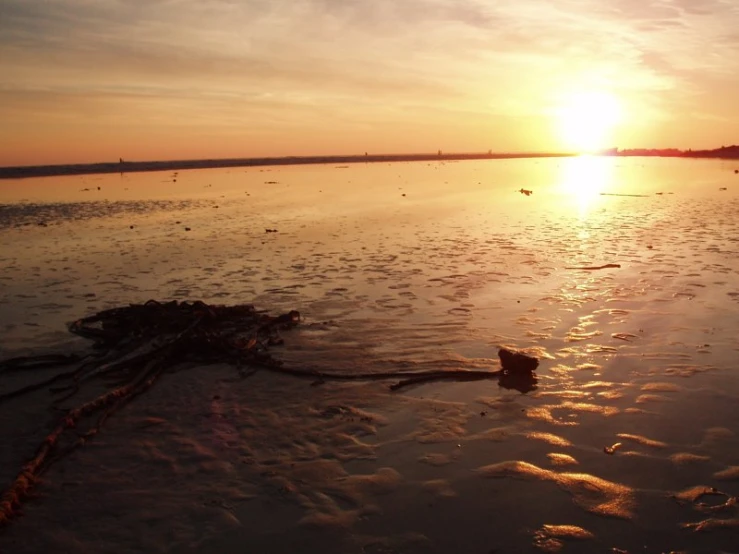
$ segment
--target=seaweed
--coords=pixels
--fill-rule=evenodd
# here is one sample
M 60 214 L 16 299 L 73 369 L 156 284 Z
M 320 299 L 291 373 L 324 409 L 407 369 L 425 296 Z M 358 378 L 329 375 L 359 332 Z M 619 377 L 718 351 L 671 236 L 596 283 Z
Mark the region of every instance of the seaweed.
M 246 377 L 259 369 L 312 380 L 316 384 L 331 381 L 401 380 L 389 387 L 394 391 L 410 386 L 441 380 L 465 381 L 498 378 L 501 386 L 527 392 L 535 388 L 534 371 L 539 363 L 535 358 L 503 349 L 499 353 L 503 369 L 496 371 L 445 370 L 418 372 L 403 371 L 379 373 L 338 373 L 288 367 L 270 354 L 270 346 L 284 343 L 279 332 L 295 327 L 301 320 L 300 312 L 293 310 L 274 317 L 247 304 L 228 306 L 207 304 L 203 302 L 161 302 L 150 300 L 145 303 L 110 309 L 72 322 L 68 326 L 70 332 L 93 341 L 91 352 L 76 354 L 50 354 L 20 357 L 0 361 L 0 374 L 66 366 L 74 367 L 33 384 L 0 395 L 0 403 L 56 383 L 62 383 L 50 389 L 56 396 L 54 406 L 75 396 L 87 382 L 103 377 L 116 380 L 116 385 L 94 398 L 64 411 L 31 458 L 23 467 L 9 488 L 0 497 L 0 526 L 18 514 L 21 504 L 39 478 L 52 464 L 84 444 L 98 433 L 107 418 L 153 386 L 167 372 L 189 364 L 230 363 Z M 84 432 L 79 429 L 82 419 L 97 417 Z

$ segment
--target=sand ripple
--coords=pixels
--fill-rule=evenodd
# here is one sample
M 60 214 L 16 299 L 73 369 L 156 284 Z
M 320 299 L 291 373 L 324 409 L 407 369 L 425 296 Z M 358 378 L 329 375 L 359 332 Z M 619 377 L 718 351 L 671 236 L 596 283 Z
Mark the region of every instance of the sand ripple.
M 28 515 L 0 537 L 0 551 L 119 551 L 121 545 L 148 552 L 255 550 L 345 552 L 526 550 L 538 529 L 542 543 L 578 549 L 563 525 L 595 530 L 591 513 L 619 518 L 599 521 L 596 551 L 612 544 L 629 551 L 684 548 L 670 542 L 681 522 L 709 518 L 690 527 L 701 531 L 732 525 L 733 506 L 718 514 L 676 505 L 667 494 L 696 482 L 720 480 L 731 488 L 736 478 L 738 384 L 735 373 L 739 199 L 729 191 L 712 193 L 703 183 L 727 178 L 717 163 L 614 159 L 612 188 L 648 193 L 639 197 L 588 197 L 563 190 L 559 161 L 452 164 L 365 165 L 339 170 L 325 167 L 180 173 L 176 185 L 165 175 L 104 177 L 92 184 L 74 179 L 24 182 L 24 189 L 0 189 L 0 356 L 70 346 L 64 323 L 97 310 L 150 299 L 199 299 L 216 303 L 249 302 L 273 312 L 298 308 L 305 319 L 275 354 L 292 366 L 339 372 L 446 369 L 496 369 L 498 346 L 522 347 L 542 360 L 535 387 L 524 393 L 497 383 L 446 383 L 390 394 L 385 384 L 312 385 L 256 374 L 243 381 L 228 367 L 194 368 L 172 375 L 109 421 L 102 435 L 57 471 L 50 470 Z M 36 443 L 51 398 L 42 390 L 36 396 L 0 407 L 0 464 L 1 479 L 9 480 Z M 733 549 L 733 535 L 682 533 L 686 550 Z M 470 468 L 490 477 L 528 477 L 528 483 L 469 480 Z M 603 454 L 619 437 L 645 452 Z M 605 271 L 567 271 L 564 267 L 621 264 Z M 512 192 L 522 186 L 537 189 L 531 198 Z M 653 195 L 650 190 L 674 188 L 675 195 Z M 561 471 L 574 462 L 583 474 Z M 32 376 L 13 376 L 19 386 Z
M 627 519 L 633 517 L 634 498 L 632 489 L 624 485 L 611 482 L 585 473 L 559 473 L 551 470 L 547 470 L 523 461 L 507 461 L 478 468 L 478 472 L 481 476 L 490 478 L 499 477 L 514 477 L 552 481 L 572 495 L 575 503 L 584 509 L 599 515 L 617 517 Z

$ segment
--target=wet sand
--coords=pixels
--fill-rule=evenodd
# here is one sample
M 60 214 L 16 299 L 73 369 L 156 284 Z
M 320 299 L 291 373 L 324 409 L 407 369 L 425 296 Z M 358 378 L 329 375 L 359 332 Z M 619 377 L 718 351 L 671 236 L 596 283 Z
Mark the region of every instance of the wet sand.
M 87 343 L 68 334 L 63 323 L 100 310 L 152 298 L 253 304 L 276 314 L 297 308 L 305 319 L 273 354 L 289 365 L 345 372 L 408 369 L 496 369 L 498 346 L 518 347 L 541 358 L 536 389 L 525 394 L 492 382 L 431 384 L 392 394 L 385 383 L 322 384 L 259 373 L 243 380 L 230 366 L 188 367 L 170 375 L 107 422 L 101 435 L 50 469 L 18 519 L 0 533 L 0 551 L 145 552 L 605 552 L 720 551 L 736 547 L 739 510 L 722 496 L 699 496 L 702 487 L 715 487 L 730 497 L 739 494 L 737 338 L 739 223 L 739 181 L 724 162 L 699 160 L 574 158 L 207 170 L 13 181 L 0 183 L 0 358 L 45 351 L 73 351 Z M 9 483 L 54 421 L 50 393 L 40 392 L 0 404 L 1 484 Z M 6 392 L 39 376 L 5 377 L 0 388 Z M 564 268 L 607 265 L 621 266 L 591 271 Z

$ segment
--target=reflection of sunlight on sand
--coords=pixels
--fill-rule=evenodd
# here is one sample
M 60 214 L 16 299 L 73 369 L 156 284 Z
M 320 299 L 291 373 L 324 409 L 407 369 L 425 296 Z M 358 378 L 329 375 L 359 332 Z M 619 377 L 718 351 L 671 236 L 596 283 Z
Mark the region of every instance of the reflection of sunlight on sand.
M 445 383 L 391 394 L 385 384 L 296 382 L 260 372 L 241 380 L 228 365 L 183 371 L 162 382 L 111 419 L 102 441 L 80 450 L 61 475 L 49 471 L 32 515 L 0 534 L 0 551 L 109 550 L 134 538 L 175 551 L 253 550 L 334 552 L 367 550 L 426 551 L 522 551 L 565 544 L 564 551 L 589 551 L 569 541 L 597 532 L 597 546 L 670 551 L 663 543 L 684 523 L 708 517 L 691 503 L 681 506 L 667 495 L 704 482 L 731 487 L 738 478 L 735 379 L 732 371 L 738 346 L 733 324 L 739 291 L 735 282 L 738 196 L 705 185 L 719 170 L 707 161 L 581 157 L 494 163 L 374 165 L 180 173 L 175 184 L 158 185 L 162 174 L 27 182 L 0 189 L 0 204 L 11 202 L 0 229 L 0 314 L 0 357 L 68 341 L 64 323 L 89 312 L 150 298 L 199 299 L 216 303 L 251 302 L 272 312 L 299 308 L 305 319 L 278 350 L 286 365 L 336 372 L 498 368 L 497 346 L 521 347 L 541 359 L 537 390 L 524 395 L 496 384 Z M 27 430 L 44 416 L 47 401 L 3 401 L 1 433 L 0 479 L 12 478 L 36 439 Z M 732 534 L 680 534 L 692 551 L 732 550 Z M 623 267 L 596 271 L 563 269 L 619 262 Z M 633 519 L 633 523 L 594 519 L 594 514 Z M 714 519 L 699 525 L 704 530 L 733 521 Z M 482 468 L 479 473 L 494 480 L 470 479 L 471 468 Z M 624 446 L 610 454 L 603 449 L 619 442 Z M 497 525 L 489 524 L 492 504 Z
M 614 158 L 603 156 L 580 156 L 564 159 L 560 166 L 559 185 L 562 191 L 572 196 L 578 209 L 578 215 L 582 217 L 588 213 L 599 194 L 608 188 L 614 179 Z
M 632 517 L 634 504 L 633 491 L 628 486 L 613 482 L 585 473 L 559 473 L 555 471 L 541 468 L 535 465 L 524 461 L 512 460 L 492 464 L 478 468 L 478 474 L 484 477 L 493 478 L 518 478 L 537 479 L 554 482 L 571 494 L 578 505 L 586 510 L 599 515 L 628 519 Z

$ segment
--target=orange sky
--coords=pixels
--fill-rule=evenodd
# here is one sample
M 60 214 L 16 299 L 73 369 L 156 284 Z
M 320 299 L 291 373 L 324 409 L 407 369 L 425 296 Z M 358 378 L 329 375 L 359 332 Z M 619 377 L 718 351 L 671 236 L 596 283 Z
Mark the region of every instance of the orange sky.
M 299 155 L 449 151 L 538 151 L 607 146 L 709 148 L 739 142 L 739 2 L 732 0 L 77 0 L 0 0 L 0 166 L 133 160 Z

